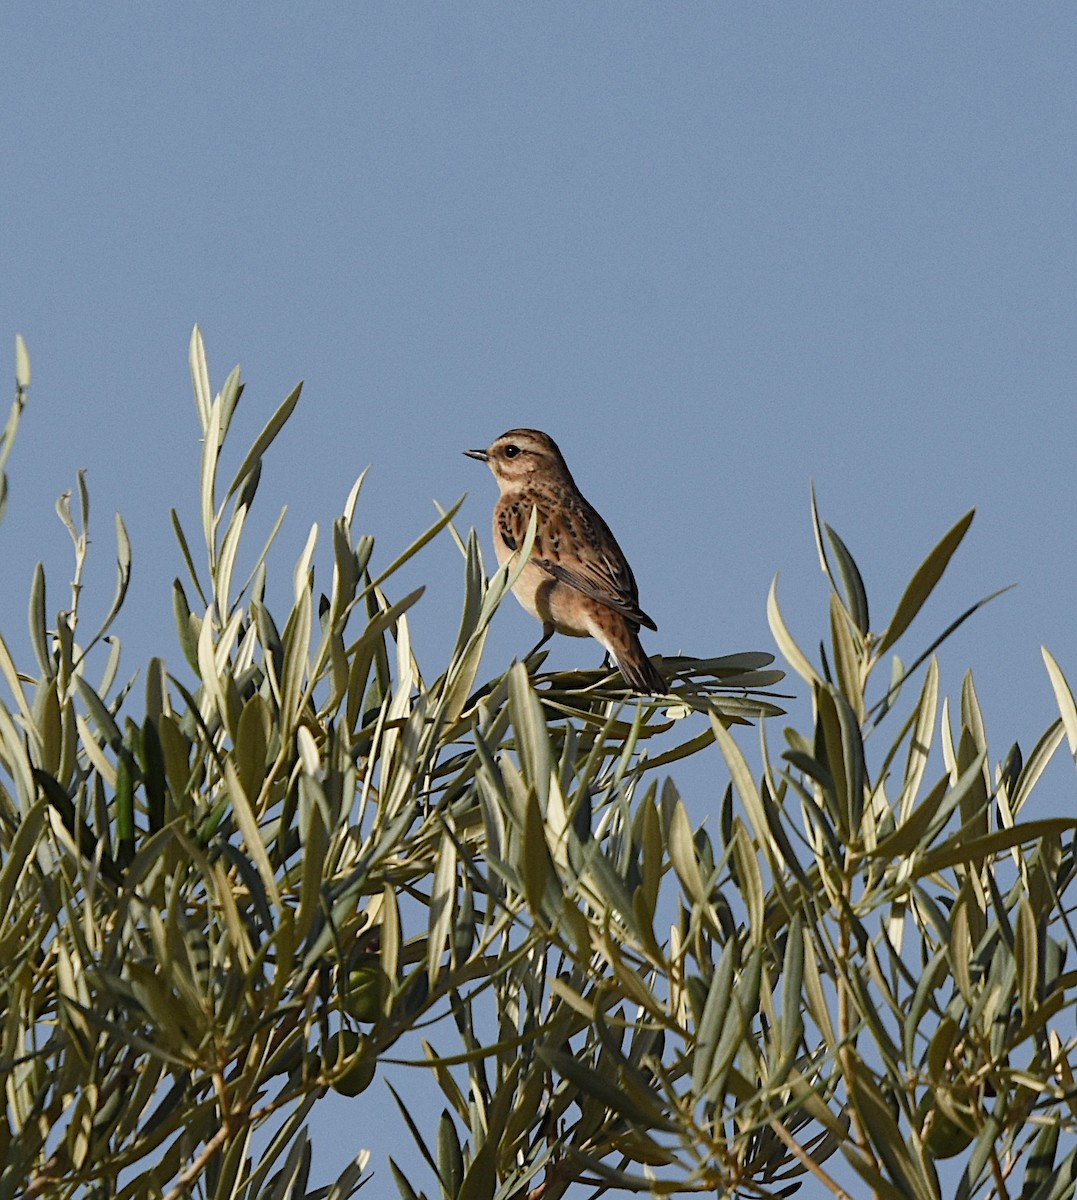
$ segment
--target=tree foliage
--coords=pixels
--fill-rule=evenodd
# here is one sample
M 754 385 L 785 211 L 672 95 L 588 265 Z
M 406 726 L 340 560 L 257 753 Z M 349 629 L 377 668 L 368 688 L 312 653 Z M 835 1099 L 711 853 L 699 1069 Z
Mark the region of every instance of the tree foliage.
M 155 658 L 124 683 L 112 628 L 126 596 L 132 554 L 117 518 L 117 588 L 102 625 L 89 634 L 82 619 L 89 505 L 85 484 L 58 505 L 75 550 L 70 607 L 50 616 L 44 569 L 35 572 L 29 604 L 31 669 L 0 646 L 0 1029 L 6 1106 L 0 1134 L 0 1200 L 22 1196 L 258 1200 L 346 1200 L 371 1177 L 367 1148 L 328 1186 L 313 1180 L 309 1114 L 330 1088 L 377 1115 L 384 1063 L 412 1061 L 411 1085 L 394 1092 L 418 1153 L 387 1168 L 404 1198 L 552 1200 L 569 1190 L 783 1197 L 808 1182 L 810 1194 L 1060 1200 L 1075 1191 L 1073 972 L 1066 971 L 1077 820 L 1031 815 L 1030 796 L 1062 741 L 1077 753 L 1077 710 L 1060 667 L 1044 652 L 1061 715 L 1024 759 L 1016 744 L 995 764 L 970 674 L 951 708 L 932 651 L 979 606 L 975 604 L 906 667 L 894 656 L 971 524 L 968 513 L 933 548 L 877 634 L 857 564 L 839 536 L 812 511 L 830 607 L 827 646 L 814 664 L 789 633 L 773 589 L 767 607 L 776 646 L 812 698 L 810 726 L 780 730 L 770 654 L 663 660 L 672 695 L 660 704 L 629 699 L 615 671 L 543 672 L 543 657 L 480 680 L 486 630 L 519 565 L 510 562 L 487 579 L 476 536 L 456 533 L 453 507 L 384 566 L 356 525 L 362 477 L 331 529 L 332 578 L 324 595 L 314 584 L 315 528 L 292 571 L 291 609 L 278 620 L 266 600 L 272 536 L 247 565 L 245 529 L 269 448 L 299 402 L 294 390 L 225 481 L 222 464 L 242 386 L 236 370 L 214 395 L 197 329 L 190 361 L 202 441 L 199 551 L 172 513 L 186 578 L 173 586 L 180 666 Z M 398 569 L 435 537 L 455 537 L 465 565 L 461 625 L 443 671 L 424 676 L 412 650 L 408 619 L 420 593 L 394 594 Z M 665 771 L 688 759 L 709 763 L 720 804 L 701 826 Z M 0 442 L 0 484 L 31 378 L 20 340 L 16 400 Z M 754 770 L 741 744 L 746 730 L 761 746 Z M 428 1096 L 439 1091 L 445 1111 L 431 1126 Z

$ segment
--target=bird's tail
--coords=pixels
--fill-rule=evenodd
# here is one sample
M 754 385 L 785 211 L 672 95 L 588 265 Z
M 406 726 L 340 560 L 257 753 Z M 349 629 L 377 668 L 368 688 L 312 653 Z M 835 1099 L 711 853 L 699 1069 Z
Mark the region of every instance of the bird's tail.
M 668 684 L 645 652 L 637 636 L 632 636 L 628 645 L 618 649 L 614 656 L 622 676 L 633 691 L 641 695 L 663 695 L 669 692 Z

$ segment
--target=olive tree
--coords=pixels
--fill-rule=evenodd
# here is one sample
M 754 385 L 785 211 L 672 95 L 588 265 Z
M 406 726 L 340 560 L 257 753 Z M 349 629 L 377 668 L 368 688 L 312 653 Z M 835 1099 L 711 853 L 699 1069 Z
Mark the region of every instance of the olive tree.
M 662 660 L 671 694 L 648 702 L 629 696 L 615 670 L 546 672 L 543 654 L 487 678 L 481 671 L 489 622 L 531 546 L 487 577 L 476 536 L 455 529 L 456 505 L 387 561 L 357 528 L 362 477 L 331 527 L 332 579 L 315 584 L 313 529 L 291 571 L 290 611 L 271 613 L 266 585 L 280 520 L 255 554 L 243 539 L 268 450 L 300 401 L 297 387 L 229 473 L 223 467 L 242 386 L 237 369 L 214 394 L 197 329 L 190 361 L 202 444 L 197 540 L 172 516 L 185 577 L 173 586 L 178 660 L 153 657 L 134 679 L 121 678 L 115 626 L 127 592 L 132 550 L 117 518 L 117 590 L 99 628 L 83 620 L 89 501 L 84 481 L 58 507 L 74 546 L 70 606 L 53 613 L 40 566 L 29 594 L 30 664 L 19 665 L 0 638 L 0 1065 L 6 1104 L 0 1135 L 0 1197 L 211 1197 L 215 1200 L 345 1200 L 382 1167 L 363 1146 L 331 1185 L 312 1179 L 311 1111 L 330 1088 L 377 1113 L 388 1087 L 414 1137 L 415 1155 L 387 1166 L 402 1196 L 552 1200 L 568 1191 L 780 1197 L 802 1186 L 837 1196 L 1066 1198 L 1075 1190 L 1073 974 L 1066 972 L 1076 820 L 1025 815 L 1035 785 L 1062 742 L 1077 751 L 1077 709 L 1059 666 L 1044 652 L 1061 715 L 1025 758 L 1016 745 L 993 761 L 970 674 L 951 707 L 933 651 L 977 604 L 906 664 L 895 654 L 971 524 L 964 516 L 928 555 L 878 633 L 857 566 L 840 537 L 811 510 L 830 605 L 827 644 L 814 663 L 788 632 L 774 590 L 767 610 L 776 646 L 812 707 L 808 727 L 777 729 L 787 700 L 770 652 Z M 397 594 L 397 573 L 434 537 L 455 538 L 464 568 L 459 633 L 436 669 L 419 669 L 409 631 L 419 591 Z M 688 759 L 708 764 L 720 802 L 701 825 L 671 775 Z M 1 474 L 28 394 L 29 360 L 18 342 L 16 399 L 0 443 Z M 430 1126 L 430 1097 L 441 1094 L 442 1116 Z

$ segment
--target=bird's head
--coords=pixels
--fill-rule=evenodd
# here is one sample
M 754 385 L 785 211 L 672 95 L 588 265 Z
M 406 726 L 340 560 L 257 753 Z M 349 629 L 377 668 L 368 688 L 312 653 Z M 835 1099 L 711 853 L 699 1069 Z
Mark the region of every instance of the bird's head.
M 519 428 L 503 433 L 487 450 L 466 450 L 465 455 L 486 463 L 492 471 L 502 492 L 540 483 L 573 485 L 572 479 L 558 446 L 548 435 L 538 430 Z

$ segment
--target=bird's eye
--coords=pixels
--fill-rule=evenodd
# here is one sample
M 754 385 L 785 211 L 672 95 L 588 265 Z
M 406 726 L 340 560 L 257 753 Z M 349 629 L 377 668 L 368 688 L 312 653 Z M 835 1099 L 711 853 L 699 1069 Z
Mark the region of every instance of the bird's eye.
M 520 448 L 514 444 L 506 447 L 504 451 L 505 458 L 516 458 L 521 452 Z

